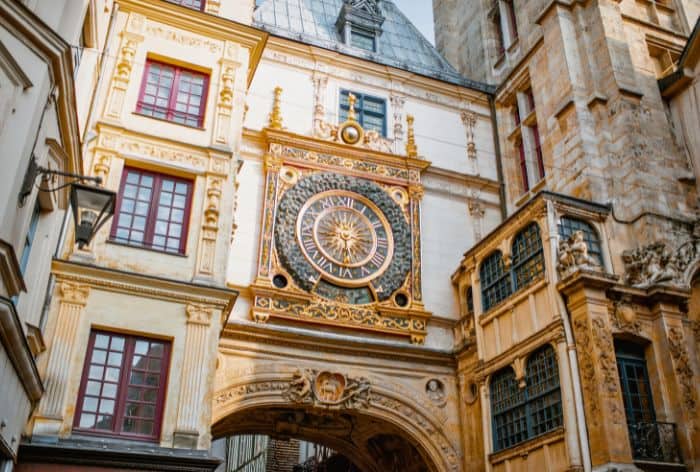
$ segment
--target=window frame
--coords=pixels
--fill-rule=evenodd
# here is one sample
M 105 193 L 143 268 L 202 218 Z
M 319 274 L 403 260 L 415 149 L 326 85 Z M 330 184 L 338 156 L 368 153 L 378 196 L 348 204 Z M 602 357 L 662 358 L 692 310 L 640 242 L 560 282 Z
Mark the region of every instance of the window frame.
M 340 89 L 339 95 L 338 112 L 338 119 L 339 123 L 342 123 L 341 116 L 349 111 L 349 105 L 343 105 L 343 98 L 344 94 L 352 94 L 356 97 L 355 110 L 357 123 L 358 121 L 365 131 L 371 130 L 365 127 L 365 114 L 374 117 L 379 118 L 380 114 L 376 112 L 365 110 L 364 106 L 366 98 L 374 102 L 381 102 L 382 106 L 382 129 L 379 134 L 384 138 L 387 138 L 387 117 L 388 113 L 387 100 L 384 98 L 367 94 L 354 91 L 347 89 Z M 377 129 L 371 128 L 372 131 Z
M 512 275 L 512 294 L 527 287 L 544 276 L 546 270 L 545 266 L 544 251 L 544 247 L 539 226 L 536 222 L 531 222 L 514 235 L 511 246 L 511 253 L 512 261 L 510 271 Z M 529 253 L 525 253 L 522 258 L 518 258 L 520 252 L 515 250 L 520 238 L 523 237 L 527 238 L 526 233 L 530 231 L 534 227 L 534 234 L 539 244 L 538 248 L 525 244 L 526 248 L 535 248 Z M 541 271 L 533 276 L 522 285 L 519 285 L 518 270 L 522 268 L 527 268 L 529 263 L 539 257 Z
M 655 423 L 657 420 L 653 392 L 651 386 L 644 346 L 629 341 L 619 340 L 615 340 L 615 351 L 616 363 L 618 370 L 618 376 L 621 387 L 621 392 L 628 428 L 639 423 Z M 637 377 L 637 380 L 642 382 L 647 393 L 646 399 L 649 409 L 635 409 L 633 405 L 632 398 L 634 395 L 629 388 L 629 383 L 630 379 L 626 367 L 637 367 L 642 374 L 641 378 Z M 641 416 L 649 415 L 649 418 L 638 418 L 641 412 Z M 631 413 L 633 417 L 629 417 Z
M 538 437 L 563 426 L 563 412 L 561 392 L 561 382 L 557 355 L 555 349 L 549 344 L 545 344 L 531 352 L 528 356 L 525 363 L 525 387 L 521 388 L 518 384 L 515 372 L 509 365 L 493 373 L 489 382 L 490 408 L 493 445 L 493 452 L 499 452 Z M 548 405 L 550 407 L 554 406 L 558 410 L 551 427 L 542 431 L 535 433 L 535 417 L 541 410 L 536 408 L 540 399 L 556 398 L 555 402 Z M 545 360 L 552 363 L 537 371 L 553 373 L 546 380 L 556 379 L 556 382 L 541 391 L 533 392 L 534 374 L 530 365 L 538 359 L 545 352 Z M 515 424 L 512 419 L 517 415 L 517 421 L 520 427 L 517 434 L 520 438 L 514 440 L 509 436 L 499 437 L 499 430 L 504 428 L 511 431 L 513 426 L 503 425 L 497 426 L 497 421 L 504 418 L 511 420 L 509 424 Z M 495 381 L 500 381 L 503 376 L 517 389 L 512 391 L 510 397 L 496 397 Z M 496 403 L 509 403 L 505 408 L 496 409 Z
M 354 26 L 350 26 L 349 43 L 350 46 L 365 51 L 375 53 L 377 49 L 377 38 L 375 34 L 368 30 Z M 371 49 L 358 45 L 354 38 L 358 36 L 366 40 L 371 40 Z
M 148 442 L 159 442 L 161 435 L 168 387 L 172 347 L 171 340 L 99 329 L 91 329 L 85 356 L 74 414 L 72 431 L 82 434 L 106 437 L 128 438 Z M 83 428 L 79 426 L 83 408 L 92 356 L 95 349 L 95 341 L 98 334 L 109 336 L 110 340 L 115 336 L 121 336 L 125 340 L 121 367 L 115 400 L 112 431 L 90 428 Z M 153 434 L 149 436 L 141 434 L 123 432 L 123 421 L 127 400 L 127 396 L 135 345 L 137 341 L 158 342 L 163 343 L 163 351 L 160 374 L 161 383 L 155 405 L 155 413 L 153 419 Z
M 166 254 L 186 256 L 187 243 L 194 191 L 194 181 L 181 177 L 126 165 L 123 169 L 115 206 L 115 211 L 110 231 L 109 242 L 141 249 L 146 249 Z M 144 241 L 140 244 L 130 241 L 123 241 L 117 238 L 117 233 L 123 200 L 124 191 L 127 181 L 127 176 L 129 171 L 137 172 L 141 175 L 147 175 L 153 178 L 153 185 L 151 189 L 151 199 L 149 203 L 149 212 L 146 218 L 146 223 L 144 231 Z M 157 217 L 158 203 L 162 189 L 162 182 L 166 179 L 184 183 L 188 186 L 188 193 L 183 211 L 183 218 L 181 236 L 178 251 L 168 251 L 167 247 L 162 249 L 153 247 L 154 234 Z
M 204 129 L 204 123 L 206 115 L 208 97 L 210 80 L 210 74 L 191 68 L 185 67 L 155 59 L 147 58 L 140 86 L 135 113 L 142 116 L 195 129 Z M 174 108 L 177 103 L 177 96 L 181 77 L 183 72 L 201 76 L 204 80 L 202 86 L 202 93 L 200 107 L 200 114 L 197 116 L 198 122 L 197 126 L 185 123 L 180 123 L 173 120 L 173 116 L 178 113 Z M 142 110 L 146 107 L 151 107 L 156 108 L 156 105 L 146 104 L 144 102 L 145 91 L 148 84 L 148 76 L 153 64 L 174 69 L 173 83 L 169 94 L 167 107 L 165 109 L 166 118 L 149 115 Z
M 493 252 L 483 259 L 480 265 L 479 272 L 481 284 L 481 292 L 482 314 L 496 306 L 513 294 L 513 285 L 510 270 L 506 270 L 503 260 L 502 252 L 497 250 Z M 498 259 L 498 267 L 500 271 L 500 275 L 495 276 L 488 284 L 484 283 L 487 279 L 485 271 L 489 261 Z M 500 291 L 499 287 L 505 280 L 505 294 L 500 298 L 497 296 Z M 494 290 L 494 296 L 487 295 L 487 290 Z M 489 300 L 493 298 L 493 303 Z

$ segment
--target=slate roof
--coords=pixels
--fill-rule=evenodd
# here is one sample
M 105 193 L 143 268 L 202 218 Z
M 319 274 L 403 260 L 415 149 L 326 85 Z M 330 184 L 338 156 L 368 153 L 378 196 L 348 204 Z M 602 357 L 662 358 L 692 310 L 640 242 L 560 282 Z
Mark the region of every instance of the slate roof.
M 391 0 L 379 0 L 379 4 L 385 19 L 382 28 L 383 32 L 378 41 L 378 51 L 374 53 L 344 44 L 335 24 L 343 4 L 343 0 L 263 0 L 255 10 L 253 24 L 273 35 L 340 52 L 349 55 L 447 82 L 472 88 L 489 93 L 494 92 L 491 86 L 462 77 L 417 29 Z

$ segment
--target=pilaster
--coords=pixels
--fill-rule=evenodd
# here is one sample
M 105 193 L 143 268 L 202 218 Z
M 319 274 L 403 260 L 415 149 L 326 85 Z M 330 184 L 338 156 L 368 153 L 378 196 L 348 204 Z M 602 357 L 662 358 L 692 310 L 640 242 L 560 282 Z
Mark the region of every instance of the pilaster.
M 211 282 L 216 279 L 217 273 L 215 265 L 221 206 L 223 187 L 225 177 L 221 174 L 217 173 L 207 173 L 206 178 L 206 192 L 204 202 L 203 214 L 196 269 L 194 280 L 206 282 Z M 227 165 L 223 161 L 221 165 Z
M 137 13 L 130 13 L 125 30 L 120 33 L 121 41 L 118 51 L 113 75 L 110 87 L 108 92 L 104 114 L 106 118 L 117 122 L 121 121 L 124 103 L 132 73 L 137 47 L 144 39 L 145 16 Z
M 579 443 L 577 421 L 575 411 L 575 402 L 571 371 L 568 360 L 568 351 L 565 338 L 556 339 L 556 346 L 562 401 L 562 407 L 564 420 L 566 443 L 569 459 L 569 471 L 583 471 L 583 466 L 580 444 Z
M 194 449 L 203 446 L 201 434 L 203 420 L 203 408 L 205 400 L 205 390 L 209 384 L 207 380 L 208 375 L 207 368 L 210 363 L 207 355 L 209 334 L 213 313 L 213 309 L 209 306 L 197 304 L 188 304 L 185 310 L 187 319 L 186 324 L 185 348 L 181 373 L 181 383 L 178 408 L 178 412 L 173 442 L 174 447 Z
M 233 120 L 237 74 L 236 74 L 241 65 L 236 59 L 238 50 L 238 46 L 227 40 L 224 50 L 224 55 L 218 62 L 220 69 L 218 80 L 218 93 L 216 103 L 216 110 L 214 121 L 213 143 L 215 146 L 232 147 L 231 139 L 236 135 L 233 128 L 234 120 Z
M 57 284 L 60 300 L 51 345 L 47 353 L 49 357 L 44 380 L 45 384 L 45 393 L 39 405 L 38 412 L 35 419 L 33 434 L 57 436 L 60 432 L 64 419 L 65 397 L 71 362 L 75 346 L 75 336 L 81 323 L 83 314 L 89 295 L 89 286 L 63 281 Z

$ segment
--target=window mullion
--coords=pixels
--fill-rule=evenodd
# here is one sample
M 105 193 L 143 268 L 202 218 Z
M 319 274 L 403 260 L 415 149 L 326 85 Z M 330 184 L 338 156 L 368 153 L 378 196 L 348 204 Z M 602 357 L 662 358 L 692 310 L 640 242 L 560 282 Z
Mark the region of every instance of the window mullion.
M 167 116 L 170 121 L 174 120 L 175 112 L 176 100 L 179 88 L 179 83 L 181 75 L 181 68 L 174 68 L 174 73 L 173 84 L 171 92 L 169 97 L 168 104 Z
M 151 202 L 145 228 L 144 241 L 149 247 L 153 246 L 154 233 L 158 212 L 158 207 L 160 199 L 160 194 L 162 186 L 162 176 L 156 174 L 152 174 L 153 178 L 153 188 L 151 198 Z
M 122 365 L 118 387 L 117 399 L 113 418 L 114 424 L 112 429 L 115 433 L 120 434 L 122 433 L 124 410 L 125 410 L 126 400 L 128 393 L 128 382 L 130 374 L 130 368 L 133 351 L 133 338 L 124 335 L 124 348 L 122 360 Z M 113 337 L 112 335 L 110 338 L 110 344 Z

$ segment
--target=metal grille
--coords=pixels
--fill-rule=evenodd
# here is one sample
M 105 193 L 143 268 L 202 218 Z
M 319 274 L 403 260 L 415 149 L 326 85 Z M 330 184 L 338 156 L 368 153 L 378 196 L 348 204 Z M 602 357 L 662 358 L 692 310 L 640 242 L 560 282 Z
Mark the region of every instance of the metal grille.
M 486 258 L 482 263 L 480 270 L 480 275 L 482 287 L 482 296 L 483 312 L 488 311 L 489 309 L 508 297 L 512 292 L 512 290 L 509 273 L 505 271 L 502 255 L 500 251 L 496 251 Z
M 568 217 L 562 217 L 559 226 L 559 233 L 562 238 L 567 239 L 573 235 L 577 231 L 582 231 L 588 248 L 589 254 L 597 260 L 601 265 L 603 264 L 602 255 L 602 251 L 598 235 L 594 228 L 586 221 Z
M 514 285 L 516 291 L 527 286 L 539 278 L 544 274 L 544 264 L 543 249 L 538 227 L 536 223 L 532 223 L 522 231 L 515 236 L 512 249 Z
M 514 372 L 510 367 L 493 374 L 490 388 L 493 424 L 494 450 L 498 451 L 562 426 L 561 399 L 557 364 L 553 349 L 548 345 L 531 355 L 527 363 L 526 388 L 519 388 Z

